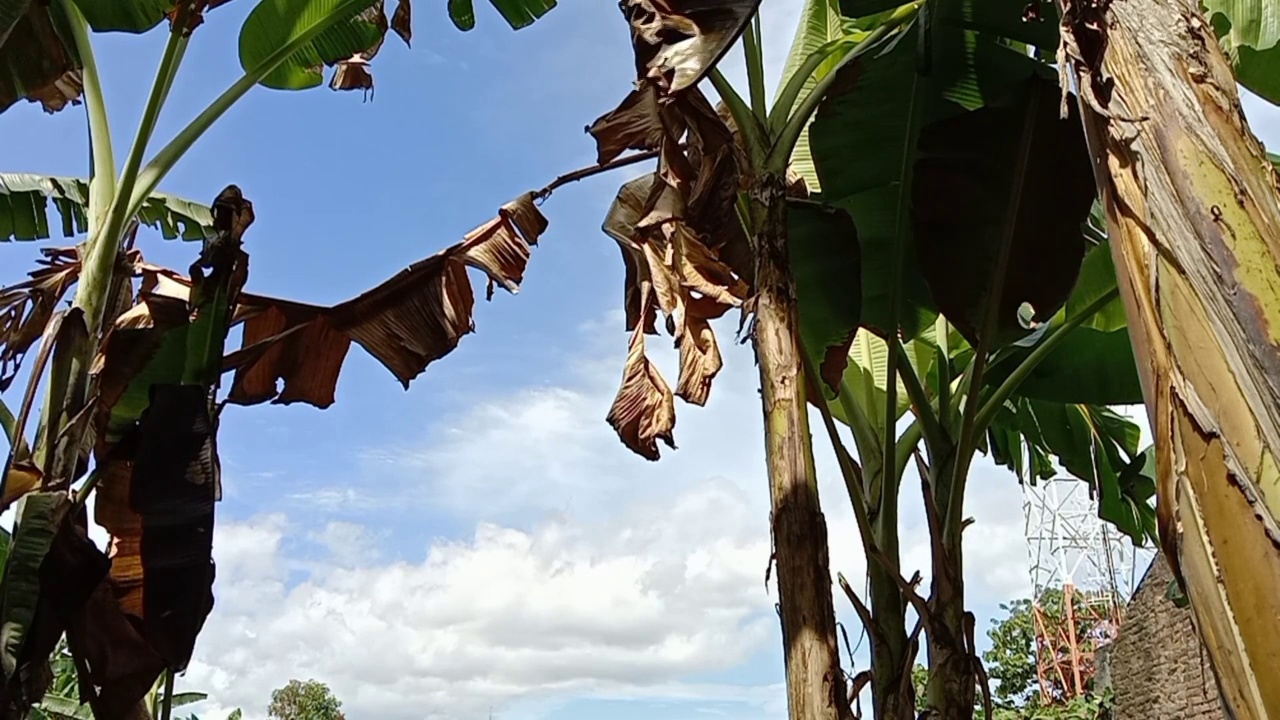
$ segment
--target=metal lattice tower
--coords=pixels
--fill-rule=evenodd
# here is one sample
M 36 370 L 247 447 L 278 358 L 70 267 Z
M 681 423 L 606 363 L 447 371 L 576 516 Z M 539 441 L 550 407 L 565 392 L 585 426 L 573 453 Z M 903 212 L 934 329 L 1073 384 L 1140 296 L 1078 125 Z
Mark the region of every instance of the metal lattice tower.
M 1079 480 L 1063 478 L 1024 484 L 1025 533 L 1029 550 L 1037 651 L 1037 671 L 1042 702 L 1063 702 L 1083 693 L 1094 673 L 1093 652 L 1115 638 L 1127 603 L 1152 557 L 1152 551 L 1134 547 L 1130 539 L 1098 517 L 1097 499 L 1090 496 L 1089 487 Z

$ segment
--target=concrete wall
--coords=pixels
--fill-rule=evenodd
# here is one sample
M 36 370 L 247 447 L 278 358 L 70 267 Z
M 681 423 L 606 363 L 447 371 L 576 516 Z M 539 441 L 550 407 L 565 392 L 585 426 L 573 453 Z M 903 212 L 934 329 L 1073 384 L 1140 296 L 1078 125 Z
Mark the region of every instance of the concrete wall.
M 1178 607 L 1165 596 L 1172 574 L 1163 557 L 1158 554 L 1127 609 L 1119 637 L 1107 650 L 1105 662 L 1115 697 L 1115 720 L 1226 720 L 1211 667 L 1192 624 L 1190 609 Z

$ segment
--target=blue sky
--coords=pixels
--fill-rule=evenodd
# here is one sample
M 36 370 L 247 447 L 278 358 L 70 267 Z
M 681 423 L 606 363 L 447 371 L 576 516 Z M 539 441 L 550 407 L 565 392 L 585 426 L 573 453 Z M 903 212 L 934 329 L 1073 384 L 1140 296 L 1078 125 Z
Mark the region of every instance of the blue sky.
M 752 358 L 721 329 L 727 364 L 706 409 L 679 407 L 675 450 L 653 465 L 626 452 L 603 420 L 619 379 L 627 341 L 620 316 L 622 272 L 616 247 L 598 228 L 623 174 L 565 187 L 543 207 L 552 225 L 534 256 L 521 293 L 477 303 L 476 332 L 405 391 L 380 365 L 353 348 L 332 408 L 229 407 L 221 432 L 225 499 L 219 510 L 217 603 L 182 687 L 212 693 L 200 715 L 218 720 L 233 706 L 262 718 L 272 688 L 311 676 L 333 686 L 352 719 L 451 718 L 678 720 L 723 715 L 752 720 L 786 717 L 773 595 L 764 583 L 768 509 Z M 161 186 L 167 191 L 208 203 L 227 183 L 237 183 L 254 203 L 258 219 L 247 235 L 253 292 L 328 304 L 353 296 L 489 219 L 504 202 L 594 158 L 594 145 L 581 129 L 625 95 L 633 74 L 626 29 L 613 2 L 567 1 L 532 28 L 513 33 L 486 3 L 477 3 L 478 28 L 459 34 L 436 4 L 418 3 L 413 50 L 391 39 L 373 63 L 378 90 L 370 103 L 357 93 L 253 91 L 205 136 Z M 1013 479 L 980 461 L 971 484 L 968 576 L 973 608 L 985 623 L 1003 600 L 1025 593 L 1029 582 L 1019 491 Z M 242 0 L 215 10 L 195 35 L 156 136 L 164 141 L 239 75 L 235 36 L 252 3 Z M 88 152 L 81 109 L 46 117 L 34 106 L 19 106 L 0 116 L 5 149 L 1 170 L 84 176 Z M 95 37 L 120 159 L 125 155 L 163 44 L 163 35 Z M 832 566 L 856 581 L 864 570 L 850 515 L 830 457 L 820 458 L 823 496 L 832 530 Z M 794 30 L 799 0 L 771 0 L 765 4 L 766 48 L 776 72 Z M 151 261 L 185 268 L 196 249 L 144 232 L 139 244 Z M 909 498 L 904 515 L 905 563 L 922 567 L 927 558 L 920 512 Z M 0 284 L 16 281 L 36 250 L 9 246 Z M 650 344 L 669 378 L 674 377 L 674 354 L 657 341 Z M 1263 138 L 1273 135 L 1276 116 L 1254 112 Z M 844 621 L 857 628 L 844 599 L 836 598 Z

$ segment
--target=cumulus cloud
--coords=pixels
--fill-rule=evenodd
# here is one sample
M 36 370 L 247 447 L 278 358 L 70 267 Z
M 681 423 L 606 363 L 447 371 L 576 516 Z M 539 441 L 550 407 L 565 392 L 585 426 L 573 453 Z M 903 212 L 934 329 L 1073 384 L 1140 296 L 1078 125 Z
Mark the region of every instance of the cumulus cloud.
M 338 551 L 299 582 L 290 582 L 290 563 L 280 554 L 286 535 L 294 530 L 282 516 L 265 516 L 219 526 L 214 549 L 219 568 L 216 606 L 184 684 L 208 691 L 223 705 L 239 705 L 258 716 L 272 689 L 292 678 L 314 677 L 329 683 L 357 718 L 470 718 L 524 700 L 593 692 L 645 696 L 704 696 L 713 689 L 683 686 L 682 678 L 729 668 L 758 650 L 772 633 L 772 602 L 761 581 L 768 539 L 755 531 L 742 494 L 729 482 L 713 479 L 693 484 L 675 497 L 630 510 L 622 521 L 608 525 L 552 519 L 528 531 L 481 522 L 469 538 L 433 542 L 420 562 L 351 564 L 350 537 L 365 538 L 363 528 L 329 525 L 323 533 Z

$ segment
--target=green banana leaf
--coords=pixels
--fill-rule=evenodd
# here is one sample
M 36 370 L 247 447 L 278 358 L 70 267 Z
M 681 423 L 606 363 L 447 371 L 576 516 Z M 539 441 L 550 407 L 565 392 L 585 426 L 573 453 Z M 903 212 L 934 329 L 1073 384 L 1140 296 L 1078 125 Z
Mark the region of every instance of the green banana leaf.
M 887 342 L 873 333 L 859 330 L 850 348 L 848 365 L 843 376 L 844 387 L 849 389 L 855 404 L 864 409 L 865 414 L 872 419 L 872 430 L 877 433 L 881 432 L 883 423 L 880 419 L 886 416 L 887 393 L 886 376 L 888 357 Z M 917 377 L 928 378 L 934 372 L 937 356 L 935 328 L 931 326 L 911 340 L 904 343 L 902 359 L 909 364 Z M 896 379 L 896 418 L 903 418 L 910 406 L 909 395 L 899 375 Z M 847 425 L 852 424 L 842 404 L 834 403 L 832 407 L 833 416 Z
M 1020 383 L 1014 395 L 1030 399 L 1064 403 L 1084 403 L 1094 405 L 1121 405 L 1142 404 L 1143 396 L 1135 359 L 1128 333 L 1123 302 L 1118 296 L 1074 331 Z M 1116 289 L 1116 279 L 1109 244 L 1092 247 L 1082 264 L 1080 276 L 1065 308 L 1035 334 L 1005 349 L 991 365 L 987 374 L 987 384 L 997 386 L 1033 351 L 1039 340 L 1050 330 L 1066 322 L 1099 297 Z
M 1280 104 L 1280 5 L 1270 0 L 1203 0 L 1202 5 L 1224 49 L 1234 65 L 1238 81 L 1252 92 L 1274 104 Z
M 821 104 L 810 130 L 810 142 L 824 201 L 847 209 L 858 225 L 862 246 L 864 272 L 862 322 L 882 336 L 900 330 L 907 338 L 931 324 L 935 309 L 916 257 L 912 229 L 913 174 L 922 127 L 980 107 L 992 99 L 1004 98 L 1044 67 L 1012 44 L 1029 40 L 1046 41 L 1047 33 L 1022 20 L 1022 0 L 938 0 L 890 50 L 862 57 L 840 69 L 834 87 Z M 900 254 L 902 266 L 901 285 L 902 310 L 897 328 L 889 328 L 893 259 Z M 844 1 L 841 7 L 847 17 L 864 17 L 893 7 L 889 3 Z M 980 25 L 970 20 L 979 15 L 988 21 Z
M 492 4 L 514 30 L 526 27 L 532 24 L 556 6 L 556 0 L 491 0 Z M 458 20 L 455 16 L 455 25 Z
M 806 200 L 790 200 L 788 204 L 788 224 L 790 259 L 795 284 L 801 336 L 805 350 L 826 384 L 826 393 L 836 392 L 848 361 L 849 350 L 860 323 L 861 287 L 861 260 L 856 227 L 846 211 Z
M 0 242 L 42 240 L 58 235 L 67 239 L 87 232 L 88 181 L 83 178 L 44 176 L 22 173 L 0 173 Z M 159 230 L 165 239 L 205 240 L 213 236 L 212 217 L 209 207 L 180 197 L 158 192 L 145 200 L 136 217 L 140 223 Z M 50 204 L 57 210 L 59 223 L 51 223 Z
M 780 91 L 813 53 L 829 42 L 845 36 L 845 23 L 836 0 L 806 0 L 778 87 Z M 816 193 L 821 192 L 821 183 L 814 165 L 809 139 L 810 120 L 801 134 L 792 155 L 790 165 L 805 181 L 809 191 Z M 833 57 L 821 64 L 805 83 L 800 97 L 806 97 L 817 82 L 835 69 L 838 58 Z
M 24 644 L 34 621 L 41 588 L 39 570 L 68 511 L 70 503 L 65 493 L 53 492 L 37 492 L 26 496 L 19 521 L 16 535 L 13 539 L 6 559 L 4 580 L 0 584 L 0 665 L 7 683 L 19 669 Z
M 376 4 L 376 0 L 261 0 L 244 21 L 239 38 L 239 58 L 247 74 L 274 61 L 283 48 L 297 45 L 297 49 L 261 79 L 261 85 L 275 89 L 298 90 L 315 87 L 323 83 L 323 67 L 344 60 L 373 47 L 380 41 L 386 29 L 364 13 Z
M 916 255 L 935 304 L 974 346 L 982 332 L 1002 246 L 1008 245 L 991 347 L 996 349 L 1028 334 L 1025 321 L 1048 322 L 1066 302 L 1076 283 L 1087 246 L 1083 230 L 1096 194 L 1091 166 L 1079 117 L 1059 117 L 1061 95 L 1057 82 L 1036 71 L 1017 84 L 1007 96 L 987 96 L 982 107 L 930 123 L 920 130 L 912 186 L 912 218 Z
M 1073 477 L 1087 483 L 1098 498 L 1098 516 L 1128 535 L 1136 545 L 1155 544 L 1157 537 L 1154 503 L 1155 489 L 1154 453 L 1151 448 L 1139 452 L 1140 430 L 1135 423 L 1111 409 L 1092 405 L 1055 403 L 1021 398 L 1010 402 L 997 414 L 988 435 L 994 461 L 1012 470 L 1026 483 L 1056 476 L 1055 462 Z
M 174 0 L 74 0 L 78 8 L 95 32 L 110 32 L 143 33 L 159 25 L 174 6 Z

